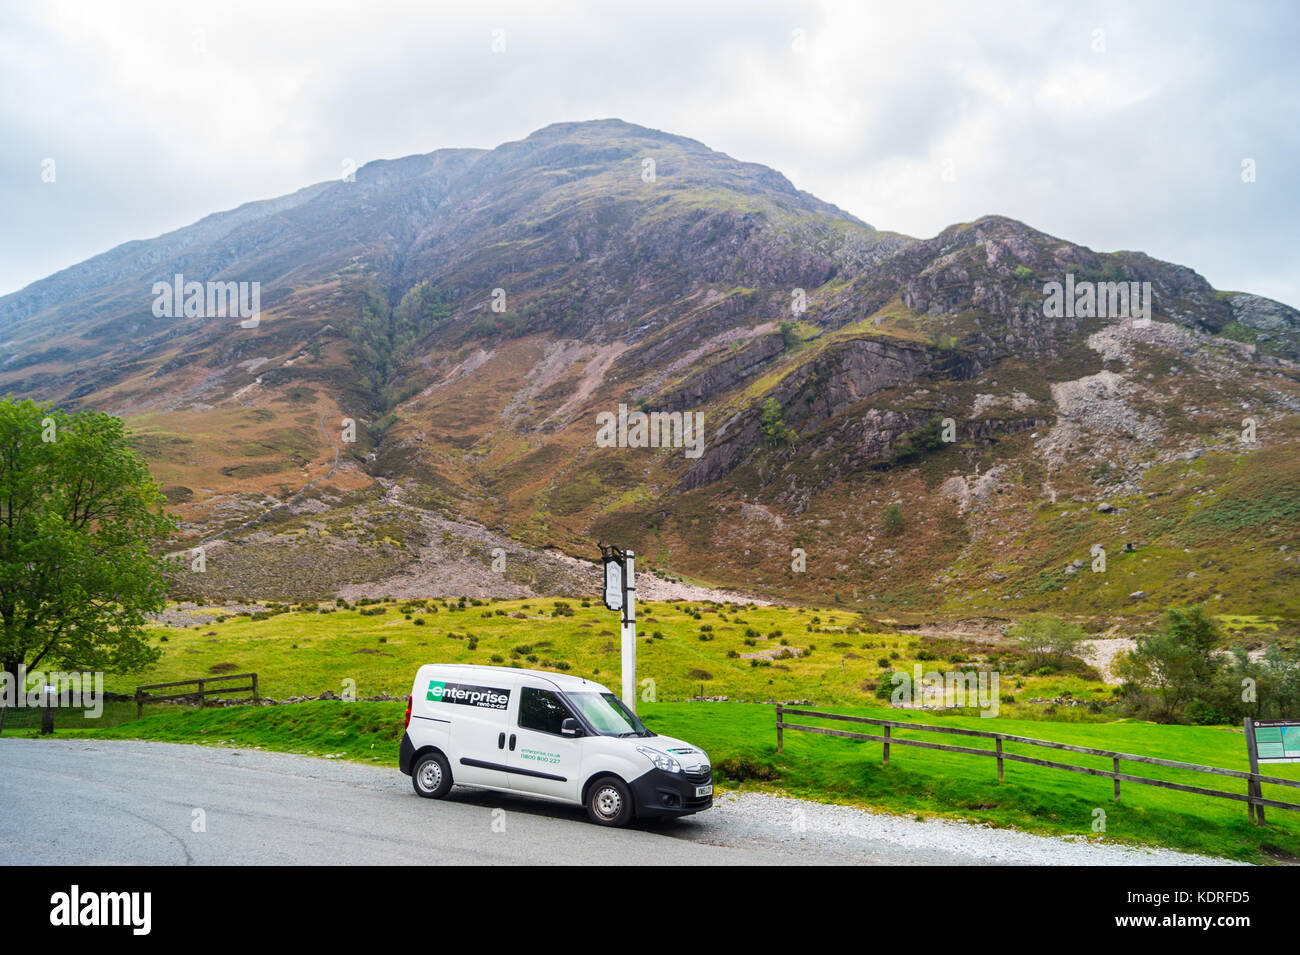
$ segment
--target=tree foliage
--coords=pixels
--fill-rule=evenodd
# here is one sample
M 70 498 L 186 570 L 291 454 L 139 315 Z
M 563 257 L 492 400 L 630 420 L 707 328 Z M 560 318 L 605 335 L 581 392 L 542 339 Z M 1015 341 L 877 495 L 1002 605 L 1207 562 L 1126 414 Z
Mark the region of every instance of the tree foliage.
M 782 337 L 784 349 L 788 351 L 800 343 L 800 337 L 797 323 L 788 319 L 780 322 L 778 327 Z
M 380 396 L 382 405 L 388 407 L 396 403 L 396 392 L 392 387 L 392 381 L 399 365 L 419 340 L 450 314 L 450 307 L 429 283 L 422 281 L 411 287 L 394 308 L 383 289 L 376 284 L 367 288 L 356 319 L 349 328 L 353 359 L 366 378 L 372 394 Z
M 1135 713 L 1165 722 L 1187 721 L 1205 724 L 1237 723 L 1243 718 L 1286 718 L 1300 711 L 1300 652 L 1274 645 L 1254 659 L 1243 646 L 1221 650 L 1222 636 L 1215 621 L 1199 607 L 1169 610 L 1163 628 L 1137 639 L 1135 649 L 1117 660 L 1116 671 L 1125 681 L 1122 692 Z
M 775 449 L 794 442 L 796 434 L 788 426 L 785 422 L 781 406 L 774 397 L 768 397 L 762 407 L 760 422 L 760 430 L 764 446 L 769 449 Z
M 147 614 L 161 610 L 164 602 L 163 559 L 150 553 L 150 544 L 174 528 L 162 509 L 164 499 L 141 457 L 131 447 L 120 418 L 88 410 L 74 414 L 24 401 L 0 400 L 0 664 L 13 675 L 19 666 L 130 670 L 152 663 L 159 653 L 142 638 Z
M 1068 657 L 1075 654 L 1081 641 L 1087 638 L 1087 633 L 1079 624 L 1048 615 L 1034 615 L 1024 619 L 1007 632 L 1014 638 L 1019 648 L 1026 653 L 1030 666 L 1045 666 L 1060 667 Z
M 931 451 L 941 449 L 944 445 L 942 438 L 942 419 L 936 417 L 919 429 L 901 437 L 895 446 L 887 464 L 890 468 L 914 463 Z
M 903 529 L 904 523 L 904 519 L 901 505 L 897 502 L 891 502 L 885 509 L 883 517 L 884 530 L 890 534 L 897 534 Z

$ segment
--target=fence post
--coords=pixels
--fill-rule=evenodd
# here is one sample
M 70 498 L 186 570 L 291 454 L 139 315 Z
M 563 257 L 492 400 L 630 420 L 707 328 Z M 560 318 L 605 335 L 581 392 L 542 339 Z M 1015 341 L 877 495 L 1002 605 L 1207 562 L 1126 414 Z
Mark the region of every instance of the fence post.
M 781 753 L 783 749 L 783 706 L 778 703 L 776 707 L 777 727 L 777 753 Z
M 1004 781 L 1003 739 L 1000 737 L 996 739 L 997 767 L 998 780 L 1000 783 Z
M 43 689 L 41 700 L 41 724 L 40 735 L 51 735 L 54 730 L 54 711 L 53 704 L 55 697 L 52 686 L 46 685 Z
M 1251 717 L 1247 716 L 1243 721 L 1248 751 L 1251 777 L 1247 784 L 1247 796 L 1262 798 L 1262 786 L 1259 781 L 1257 749 L 1253 730 Z M 1250 819 L 1257 825 L 1265 825 L 1265 808 L 1252 800 L 1248 802 Z
M 259 702 L 258 685 L 256 672 L 252 676 L 252 683 L 253 701 L 256 706 Z
M 1114 799 L 1117 804 L 1120 800 L 1120 785 L 1121 781 L 1118 777 L 1119 771 L 1119 757 L 1113 757 L 1113 772 L 1115 773 L 1114 784 Z
M 135 698 L 137 705 L 137 717 L 138 719 L 142 717 L 143 707 L 143 695 L 141 689 L 137 688 L 135 692 Z
M 889 740 L 891 735 L 891 726 L 885 725 L 884 730 L 885 741 L 883 744 L 883 765 L 888 767 L 890 755 L 890 744 Z
M 197 681 L 199 701 L 200 708 L 204 708 L 206 705 L 206 697 L 204 693 L 205 687 L 205 682 L 202 678 Z

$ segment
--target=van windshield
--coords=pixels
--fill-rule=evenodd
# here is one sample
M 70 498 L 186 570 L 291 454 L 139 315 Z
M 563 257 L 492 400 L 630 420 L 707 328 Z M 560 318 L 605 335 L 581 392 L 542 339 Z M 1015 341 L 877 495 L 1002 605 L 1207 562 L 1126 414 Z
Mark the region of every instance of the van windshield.
M 581 692 L 568 692 L 567 696 L 600 735 L 620 737 L 633 736 L 654 736 L 629 709 L 613 693 Z

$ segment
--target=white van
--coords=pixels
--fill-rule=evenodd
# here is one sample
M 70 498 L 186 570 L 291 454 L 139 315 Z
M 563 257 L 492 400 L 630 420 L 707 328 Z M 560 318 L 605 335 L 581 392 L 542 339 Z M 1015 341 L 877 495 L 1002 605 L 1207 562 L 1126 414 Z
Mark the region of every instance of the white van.
M 654 734 L 608 688 L 579 677 L 549 672 L 504 667 L 434 664 L 419 668 L 408 704 L 405 733 L 400 748 L 399 769 L 411 777 L 417 795 L 441 799 L 455 783 L 517 793 L 586 806 L 590 819 L 603 825 L 621 826 L 636 818 L 685 815 L 711 808 L 713 792 L 711 766 L 704 751 L 683 741 Z

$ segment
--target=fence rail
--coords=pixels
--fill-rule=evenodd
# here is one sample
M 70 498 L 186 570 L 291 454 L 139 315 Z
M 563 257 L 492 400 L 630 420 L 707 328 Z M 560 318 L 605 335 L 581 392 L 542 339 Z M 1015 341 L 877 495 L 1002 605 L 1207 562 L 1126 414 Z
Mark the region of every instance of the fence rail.
M 137 686 L 134 697 L 137 707 L 137 717 L 142 716 L 144 704 L 169 701 L 198 699 L 200 707 L 206 706 L 206 696 L 212 695 L 245 692 L 252 692 L 252 702 L 259 703 L 258 680 L 256 672 L 215 676 L 165 683 Z M 164 695 L 154 695 L 148 691 L 174 688 L 184 686 L 196 686 L 195 690 Z M 251 680 L 250 684 L 245 686 L 211 685 L 211 684 L 241 679 Z
M 1001 733 L 946 726 L 938 726 L 789 708 L 778 704 L 776 711 L 777 751 L 783 752 L 784 730 L 789 730 L 883 743 L 883 764 L 888 766 L 891 746 L 899 745 L 996 758 L 998 782 L 1004 781 L 1004 762 L 1009 761 L 1114 779 L 1114 801 L 1119 802 L 1121 781 L 1207 796 L 1247 802 L 1251 821 L 1263 825 L 1265 807 L 1300 811 L 1300 804 L 1265 798 L 1262 794 L 1261 784 L 1300 788 L 1300 780 L 1263 775 L 1257 772 L 1249 772 L 1086 747 Z M 1121 761 L 1203 773 L 1246 780 L 1246 794 L 1240 794 L 1120 772 Z M 1065 751 L 1112 759 L 1112 768 L 1108 770 L 1038 758 L 1004 751 L 1006 742 Z M 986 749 L 892 736 L 893 728 L 994 740 L 995 749 Z M 883 727 L 883 735 L 788 723 L 784 718 L 790 715 L 865 724 Z

